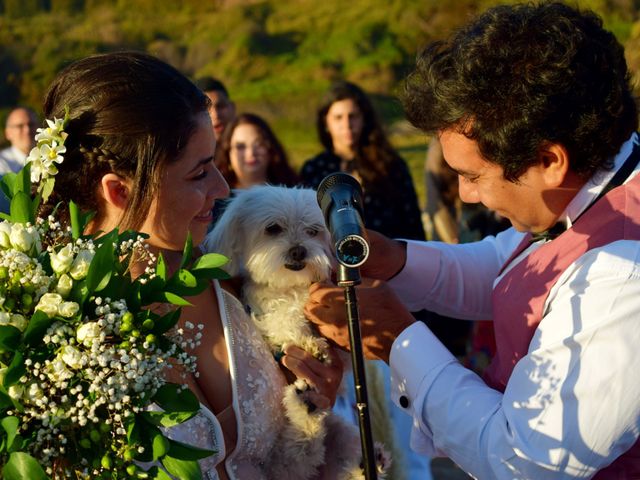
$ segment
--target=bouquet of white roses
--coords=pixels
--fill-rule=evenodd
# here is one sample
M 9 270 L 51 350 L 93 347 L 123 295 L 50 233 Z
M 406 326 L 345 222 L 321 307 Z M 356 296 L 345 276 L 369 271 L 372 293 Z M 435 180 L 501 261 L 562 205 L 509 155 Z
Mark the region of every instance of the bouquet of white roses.
M 227 275 L 219 268 L 227 260 L 219 254 L 204 255 L 191 264 L 191 242 L 188 238 L 179 270 L 170 277 L 161 255 L 156 259 L 145 247 L 142 234 L 114 231 L 95 238 L 81 235 L 90 217 L 69 204 L 71 226 L 64 229 L 53 214 L 45 218 L 36 218 L 40 202 L 52 192 L 57 164 L 64 158 L 64 121 L 56 120 L 37 132 L 38 144 L 31 153 L 26 167 L 18 173 L 5 175 L 0 186 L 11 200 L 10 214 L 0 220 L 0 470 L 5 480 L 34 480 L 50 478 L 147 478 L 170 479 L 166 472 L 180 479 L 200 479 L 201 475 L 197 460 L 214 453 L 167 439 L 161 427 L 170 427 L 194 417 L 200 406 L 196 397 L 182 385 L 165 383 L 163 369 L 178 366 L 186 372 L 195 372 L 195 359 L 187 352 L 198 344 L 201 326 L 188 325 L 176 329 L 181 307 L 189 304 L 183 297 L 200 293 L 211 279 Z M 132 260 L 149 262 L 144 274 L 132 279 L 130 268 Z M 177 305 L 163 315 L 150 310 L 147 306 L 160 302 Z M 153 461 L 153 467 L 144 471 L 139 464 Z M 32 181 L 38 186 L 36 195 L 32 195 Z

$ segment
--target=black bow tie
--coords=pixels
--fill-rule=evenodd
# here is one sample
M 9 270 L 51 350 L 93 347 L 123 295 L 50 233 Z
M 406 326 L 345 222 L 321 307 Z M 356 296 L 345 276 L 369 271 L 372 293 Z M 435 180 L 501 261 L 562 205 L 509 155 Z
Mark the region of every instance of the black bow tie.
M 531 242 L 533 243 L 537 242 L 541 240 L 550 241 L 554 239 L 565 231 L 566 231 L 566 224 L 563 222 L 558 222 L 549 229 L 545 231 L 537 233 L 532 233 Z

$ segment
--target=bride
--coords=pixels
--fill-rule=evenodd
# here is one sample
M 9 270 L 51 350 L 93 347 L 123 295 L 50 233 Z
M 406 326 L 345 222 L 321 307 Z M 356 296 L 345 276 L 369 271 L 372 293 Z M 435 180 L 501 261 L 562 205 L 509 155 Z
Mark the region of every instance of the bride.
M 67 108 L 70 118 L 67 128 L 66 152 L 58 173 L 53 198 L 77 203 L 82 209 L 96 211 L 87 233 L 119 229 L 132 229 L 146 233 L 152 250 L 163 255 L 169 268 L 178 269 L 188 231 L 196 245 L 205 237 L 215 200 L 228 196 L 228 186 L 213 164 L 215 141 L 207 109 L 208 98 L 179 72 L 157 59 L 143 53 L 121 52 L 89 57 L 71 64 L 57 76 L 46 95 L 44 110 L 46 118 L 63 117 Z M 193 306 L 183 308 L 180 325 L 203 324 L 201 343 L 194 352 L 198 359 L 197 373 L 187 376 L 168 370 L 170 381 L 186 383 L 201 401 L 202 408 L 198 416 L 174 429 L 169 435 L 179 440 L 214 450 L 216 454 L 200 462 L 207 479 L 268 479 L 269 463 L 274 453 L 269 450 L 282 422 L 281 391 L 287 383 L 287 376 L 304 378 L 318 389 L 311 399 L 318 408 L 329 408 L 334 402 L 342 371 L 337 358 L 329 368 L 295 347 L 288 350 L 281 361 L 286 370 L 276 363 L 228 285 L 213 281 L 210 289 L 188 299 Z M 331 478 L 328 466 L 316 478 Z

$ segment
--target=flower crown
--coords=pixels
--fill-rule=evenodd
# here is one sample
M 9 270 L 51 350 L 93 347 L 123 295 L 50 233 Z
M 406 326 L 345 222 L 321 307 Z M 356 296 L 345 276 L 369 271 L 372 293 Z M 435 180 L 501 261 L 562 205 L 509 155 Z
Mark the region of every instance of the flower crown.
M 64 159 L 63 154 L 66 153 L 65 141 L 68 135 L 64 130 L 69 120 L 69 113 L 68 108 L 65 108 L 65 115 L 63 119 L 56 118 L 52 121 L 46 118 L 47 128 L 38 128 L 35 137 L 36 145 L 30 152 L 25 162 L 30 165 L 30 178 L 32 183 L 38 184 L 38 192 L 46 191 L 43 194 L 45 201 L 53 187 L 53 178 L 58 172 L 56 164 L 62 163 Z

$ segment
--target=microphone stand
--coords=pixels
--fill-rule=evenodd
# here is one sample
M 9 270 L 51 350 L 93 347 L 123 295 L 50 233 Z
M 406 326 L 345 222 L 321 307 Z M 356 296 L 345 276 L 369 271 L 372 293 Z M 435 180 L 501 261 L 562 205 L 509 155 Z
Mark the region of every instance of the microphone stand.
M 362 451 L 365 477 L 368 480 L 377 480 L 376 468 L 372 434 L 370 422 L 365 370 L 360 327 L 359 315 L 355 290 L 355 286 L 361 283 L 358 267 L 347 267 L 340 263 L 337 282 L 338 286 L 344 287 L 345 301 L 347 316 L 354 381 Z

